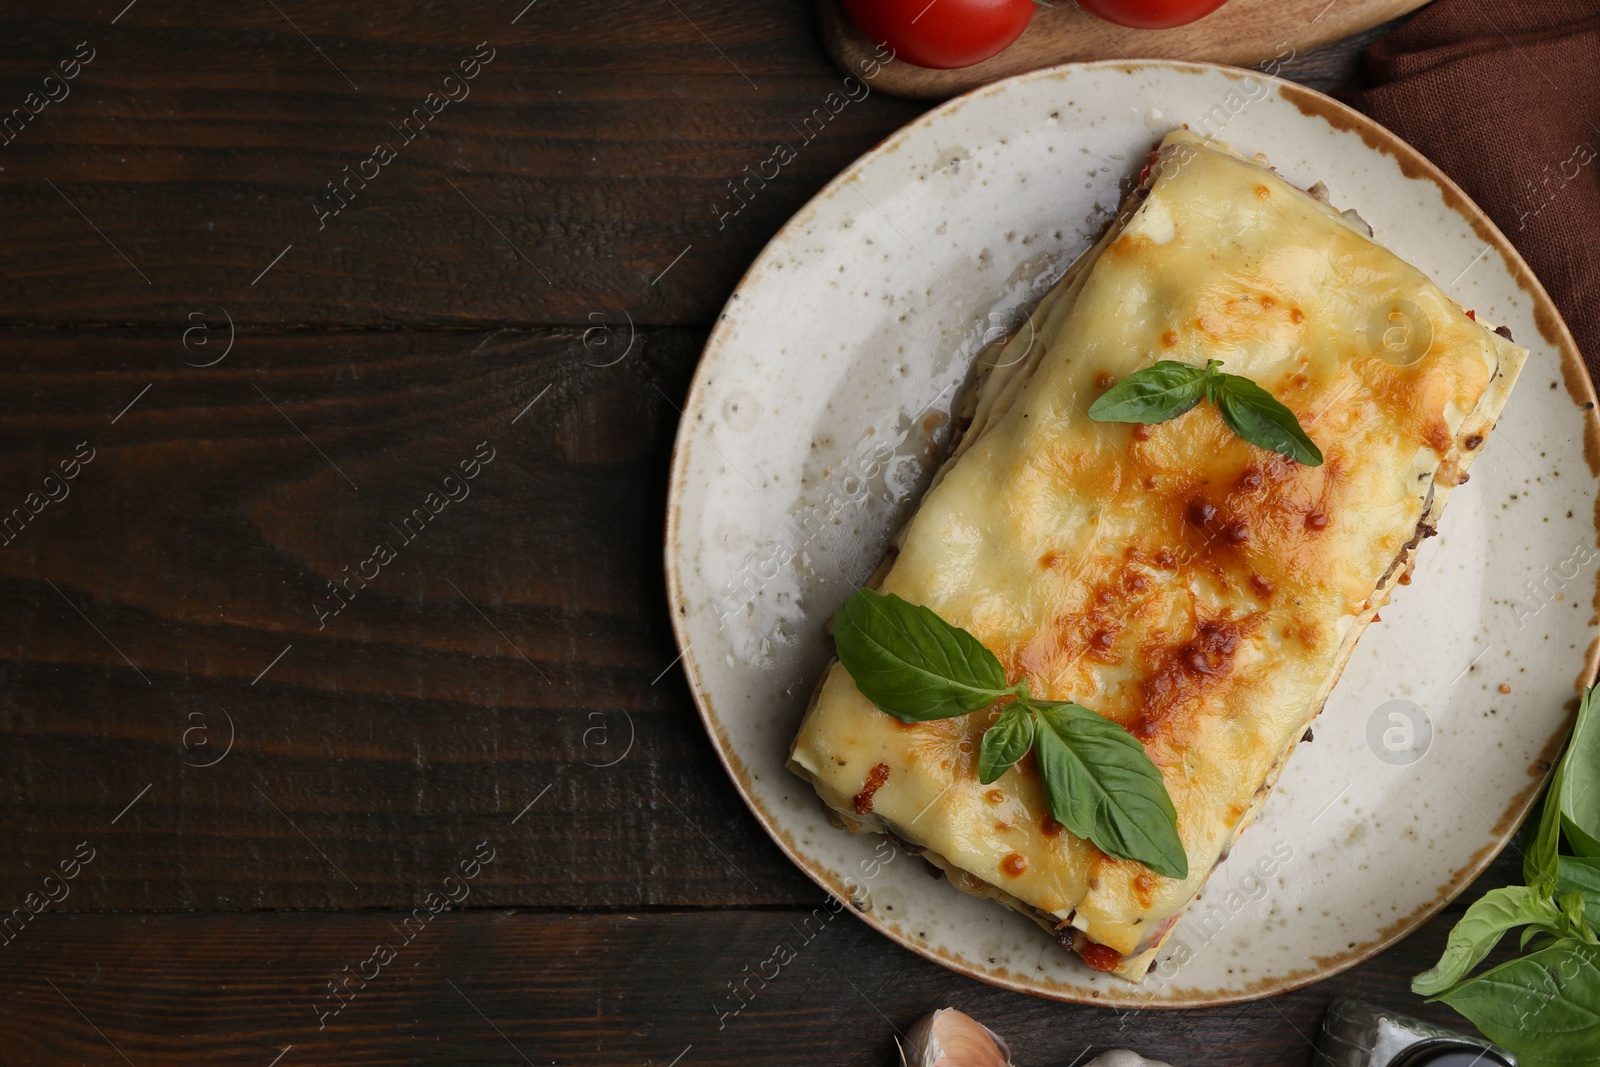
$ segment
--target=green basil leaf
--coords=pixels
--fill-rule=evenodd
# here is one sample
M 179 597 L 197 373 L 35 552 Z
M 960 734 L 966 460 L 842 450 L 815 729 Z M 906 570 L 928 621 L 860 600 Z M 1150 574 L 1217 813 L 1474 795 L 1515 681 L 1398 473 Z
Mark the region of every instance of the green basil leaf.
M 1586 920 L 1593 926 L 1600 927 L 1600 859 L 1563 856 L 1558 858 L 1558 870 L 1555 882 L 1555 891 L 1562 895 L 1578 893 L 1583 894 L 1583 910 Z
M 1547 937 L 1554 941 L 1568 936 L 1568 932 L 1562 928 L 1545 925 L 1531 925 L 1524 928 L 1519 940 L 1519 950 L 1526 951 L 1530 942 L 1539 937 Z M 1541 943 L 1540 948 L 1547 947 Z
M 1205 394 L 1205 380 L 1215 372 L 1216 361 L 1204 368 L 1176 361 L 1163 360 L 1128 376 L 1101 395 L 1088 409 L 1089 417 L 1097 421 L 1138 423 L 1148 424 L 1162 422 L 1187 412 L 1198 404 Z
M 914 605 L 896 595 L 859 589 L 835 615 L 834 632 L 837 655 L 862 694 L 887 713 L 907 723 L 954 717 L 977 710 L 1016 690 L 1006 686 L 1004 671 L 998 659 L 970 633 L 948 623 L 927 607 Z
M 1226 424 L 1241 438 L 1259 447 L 1279 453 L 1308 466 L 1319 466 L 1324 461 L 1321 451 L 1304 431 L 1293 412 L 1252 380 L 1238 375 L 1223 374 L 1212 388 L 1213 398 Z
M 1574 854 L 1590 858 L 1600 858 L 1600 842 L 1585 832 L 1580 826 L 1563 816 L 1561 820 L 1564 834 Z
M 1411 984 L 1412 991 L 1420 995 L 1432 997 L 1452 988 L 1469 974 L 1472 969 L 1488 955 L 1506 932 L 1516 927 L 1531 924 L 1553 925 L 1561 920 L 1562 913 L 1545 892 L 1529 886 L 1509 886 L 1490 891 L 1471 905 L 1449 934 L 1446 947 L 1439 961 L 1433 968 L 1414 977 Z
M 1565 760 L 1558 759 L 1541 803 L 1537 827 L 1529 833 L 1525 832 L 1523 869 L 1524 879 L 1529 885 L 1550 891 L 1557 878 L 1557 864 L 1562 824 L 1560 805 Z
M 1562 893 L 1555 899 L 1562 915 L 1561 930 L 1558 936 L 1577 938 L 1590 944 L 1600 944 L 1586 917 L 1586 906 L 1587 894 L 1581 890 Z
M 1026 754 L 1034 742 L 1035 725 L 1032 711 L 1027 704 L 1020 701 L 1012 704 L 984 734 L 980 743 L 979 777 L 981 784 L 990 785 Z
M 1566 938 L 1529 955 L 1502 964 L 1438 997 L 1474 1023 L 1488 1038 L 1515 1054 L 1523 1067 L 1600 1067 L 1600 948 Z
M 1035 757 L 1053 817 L 1076 836 L 1088 840 L 1110 856 L 1140 862 L 1162 876 L 1179 879 L 1188 877 L 1188 859 L 1177 828 L 1176 812 L 1161 775 L 1141 743 L 1123 727 L 1073 703 L 1036 701 Z
M 1595 714 L 1596 690 L 1592 688 L 1585 691 L 1566 751 L 1561 761 L 1562 779 L 1559 801 L 1563 825 L 1573 850 L 1581 856 L 1600 857 L 1600 715 Z

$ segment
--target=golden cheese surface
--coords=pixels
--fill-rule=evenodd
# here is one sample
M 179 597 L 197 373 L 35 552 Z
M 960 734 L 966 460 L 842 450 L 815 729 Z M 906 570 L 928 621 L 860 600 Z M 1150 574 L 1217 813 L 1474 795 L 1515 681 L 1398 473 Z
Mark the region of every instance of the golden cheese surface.
M 872 707 L 835 662 L 795 742 L 791 760 L 843 814 L 876 816 L 896 833 L 1037 909 L 1074 921 L 1090 939 L 1129 955 L 1196 894 L 1330 685 L 1350 634 L 1426 513 L 1431 493 L 1446 493 L 1475 451 L 1524 353 L 1474 321 L 1425 277 L 1323 204 L 1259 166 L 1180 132 L 1170 137 L 1148 196 L 1082 274 L 1075 294 L 1041 308 L 1035 343 L 1045 346 L 1005 404 L 973 426 L 963 450 L 918 507 L 881 586 L 971 631 L 1040 697 L 1075 701 L 1129 728 L 1147 747 L 1174 801 L 1191 874 L 1182 882 L 1157 876 L 1138 863 L 1111 859 L 1050 821 L 1031 755 L 990 787 L 977 780 L 977 741 L 999 711 L 907 726 Z M 1209 403 L 1154 427 L 1092 422 L 1084 412 L 1112 383 L 1158 360 L 1223 361 L 1222 371 L 1248 376 L 1290 407 L 1326 457 L 1321 467 L 1303 466 L 1233 436 Z M 888 770 L 860 813 L 856 799 L 879 764 Z

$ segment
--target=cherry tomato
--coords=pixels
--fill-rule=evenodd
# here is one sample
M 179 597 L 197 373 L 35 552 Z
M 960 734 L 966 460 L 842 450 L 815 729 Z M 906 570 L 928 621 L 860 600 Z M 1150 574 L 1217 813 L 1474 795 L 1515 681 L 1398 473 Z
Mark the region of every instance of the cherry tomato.
M 1024 31 L 1036 8 L 1035 0 L 843 0 L 845 9 L 860 30 L 876 45 L 888 43 L 897 58 L 927 68 L 950 69 L 973 65 L 1001 52 Z
M 1198 20 L 1220 7 L 1227 0 L 1078 0 L 1078 5 L 1085 11 L 1111 22 L 1130 27 L 1148 29 L 1159 29 L 1179 26 Z

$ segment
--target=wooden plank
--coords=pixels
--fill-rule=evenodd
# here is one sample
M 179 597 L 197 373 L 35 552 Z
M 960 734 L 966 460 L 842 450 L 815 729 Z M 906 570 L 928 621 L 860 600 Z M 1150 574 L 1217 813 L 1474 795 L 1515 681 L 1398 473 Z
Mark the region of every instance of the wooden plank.
M 407 0 L 372 13 L 291 5 L 223 8 L 180 0 L 135 6 L 113 27 L 82 2 L 47 20 L 30 13 L 0 18 L 0 107 L 19 107 L 87 36 L 93 55 L 58 103 L 48 104 L 0 146 L 0 194 L 6 201 L 7 240 L 0 247 L 0 323 L 136 323 L 182 330 L 196 308 L 222 306 L 239 324 L 587 324 L 591 312 L 656 324 L 709 323 L 743 270 L 778 226 L 848 162 L 924 108 L 873 93 L 849 103 L 808 143 L 795 130 L 843 82 L 821 51 L 804 8 L 711 1 L 638 5 L 602 19 L 580 5 L 538 4 L 512 25 L 522 3 L 465 17 L 457 5 Z M 758 170 L 780 139 L 798 154 L 738 215 L 728 183 Z M 443 77 L 476 54 L 482 41 L 493 54 L 471 82 L 448 89 Z M 400 126 L 435 92 L 438 114 Z
M 577 5 L 537 4 L 515 24 L 505 12 L 464 20 L 450 4 L 413 0 L 386 7 L 382 18 L 291 5 L 286 11 L 323 55 L 270 7 L 224 8 L 183 0 L 135 6 L 113 27 L 101 11 L 73 2 L 55 18 L 0 16 L 0 107 L 19 107 L 86 37 L 94 55 L 58 102 L 46 106 L 0 147 L 0 194 L 7 201 L 7 239 L 0 247 L 0 323 L 142 324 L 182 331 L 195 310 L 221 307 L 240 324 L 330 323 L 371 326 L 435 322 L 479 326 L 589 323 L 590 313 L 659 325 L 709 322 L 748 263 L 784 221 L 851 160 L 925 109 L 862 85 L 810 140 L 796 128 L 844 84 L 820 48 L 804 8 L 711 1 L 637 6 L 602 20 Z M 412 142 L 397 127 L 484 40 L 494 57 Z M 1323 86 L 1347 72 L 1360 40 L 1290 63 L 1285 75 Z M 797 155 L 741 209 L 727 184 L 757 172 L 781 140 Z M 379 143 L 393 148 L 393 162 L 367 164 Z
M 1292 69 L 1298 57 L 1329 45 L 1342 54 L 1351 40 L 1424 5 L 1428 0 L 1348 0 L 1330 5 L 1326 0 L 1230 0 L 1222 8 L 1189 25 L 1162 30 L 1125 28 L 1087 15 L 1074 3 L 1045 6 L 1035 13 L 1024 33 L 1003 52 L 979 64 L 952 70 L 934 70 L 899 61 L 884 67 L 878 79 L 880 91 L 911 98 L 941 100 L 1006 77 L 1067 62 L 1149 58 L 1215 62 L 1261 69 L 1298 80 L 1303 76 Z M 841 68 L 850 72 L 876 68 L 867 64 L 879 49 L 847 18 L 840 0 L 815 0 L 823 44 Z
M 792 903 L 810 890 L 746 812 L 709 747 L 675 663 L 660 569 L 665 460 L 701 335 L 677 330 L 640 332 L 628 352 L 623 324 L 607 350 L 600 332 L 240 333 L 232 354 L 208 370 L 183 365 L 222 353 L 222 327 L 205 353 L 170 331 L 8 330 L 0 393 L 17 399 L 0 414 L 0 517 L 12 522 L 0 553 L 0 680 L 6 695 L 0 722 L 0 900 L 19 900 L 83 840 L 101 850 L 66 906 L 126 909 L 405 906 L 470 843 L 516 832 L 542 859 L 496 869 L 481 890 L 485 903 L 554 906 Z M 46 479 L 84 443 L 93 454 L 71 480 Z M 469 482 L 458 464 L 494 453 Z M 396 554 L 380 567 L 375 543 Z
M 881 1064 L 894 1061 L 894 1035 L 933 1007 L 957 1005 L 1007 1037 L 1018 1063 L 1067 1065 L 1110 1047 L 1129 1047 L 1185 1067 L 1304 1067 L 1325 1006 L 1334 994 L 1358 996 L 1463 1028 L 1442 1005 L 1427 1006 L 1406 991 L 1410 976 L 1435 961 L 1449 924 L 1441 918 L 1395 949 L 1315 987 L 1262 1002 L 1195 1012 L 1128 1012 L 1058 1004 L 976 984 L 901 949 L 842 912 L 836 918 L 819 895 L 811 910 L 585 914 L 446 912 L 402 929 L 405 913 L 43 916 L 12 944 L 0 991 L 0 1045 L 8 1062 L 134 1064 L 229 1062 L 268 1065 L 387 1063 L 747 1065 L 753 1063 Z M 380 944 L 394 955 L 378 970 Z M 349 977 L 337 997 L 327 987 Z

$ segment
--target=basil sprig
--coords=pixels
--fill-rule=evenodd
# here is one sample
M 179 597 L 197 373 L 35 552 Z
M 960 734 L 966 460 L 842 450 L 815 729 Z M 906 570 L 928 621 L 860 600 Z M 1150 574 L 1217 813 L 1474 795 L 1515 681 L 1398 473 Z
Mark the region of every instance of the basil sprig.
M 1175 418 L 1194 408 L 1203 398 L 1215 404 L 1226 425 L 1240 438 L 1311 467 L 1323 464 L 1323 454 L 1300 425 L 1293 412 L 1248 377 L 1220 372 L 1223 361 L 1212 359 L 1204 368 L 1165 359 L 1130 375 L 1101 395 L 1087 411 L 1095 421 L 1155 424 Z
M 908 724 L 969 714 L 1007 698 L 1013 698 L 982 738 L 979 755 L 979 781 L 990 785 L 1033 749 L 1051 815 L 1072 834 L 1091 842 L 1108 855 L 1139 862 L 1167 878 L 1187 878 L 1187 856 L 1178 833 L 1175 809 L 1159 771 L 1138 740 L 1124 728 L 1074 703 L 1034 699 L 1025 680 L 1007 686 L 1001 662 L 970 633 L 943 620 L 934 611 L 896 596 L 864 589 L 856 592 L 834 618 L 834 634 L 838 657 L 860 691 L 881 710 Z
M 1516 1054 L 1523 1067 L 1595 1067 L 1600 1064 L 1600 910 L 1600 858 L 1587 852 L 1600 837 L 1600 715 L 1596 688 L 1585 691 L 1572 736 L 1551 777 L 1537 821 L 1530 822 L 1524 834 L 1524 885 L 1494 889 L 1474 903 L 1452 929 L 1439 964 L 1412 979 L 1412 991 L 1446 1003 L 1473 1022 L 1486 1036 Z M 1522 927 L 1521 948 L 1536 942 L 1534 952 L 1468 977 L 1508 931 Z M 1563 840 L 1577 855 L 1562 854 Z

